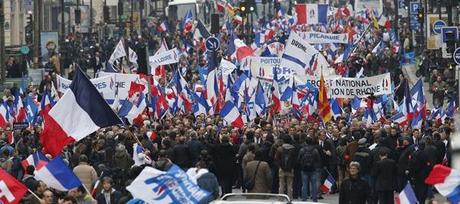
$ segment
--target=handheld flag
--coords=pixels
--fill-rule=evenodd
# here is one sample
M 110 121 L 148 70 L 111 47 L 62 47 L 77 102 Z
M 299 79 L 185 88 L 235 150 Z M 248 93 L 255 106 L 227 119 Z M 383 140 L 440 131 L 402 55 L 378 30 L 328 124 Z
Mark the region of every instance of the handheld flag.
M 451 203 L 458 203 L 460 200 L 460 171 L 455 169 L 450 168 L 439 164 L 436 164 L 433 168 L 428 177 L 426 178 L 425 183 L 430 185 L 434 185 L 437 190 L 441 195 L 445 196 L 449 199 Z
M 334 178 L 330 175 L 328 175 L 328 176 L 324 182 L 320 187 L 320 190 L 324 193 L 326 193 L 330 191 L 335 182 Z
M 298 4 L 296 5 L 295 6 L 295 10 L 297 17 L 297 23 L 298 25 L 309 24 L 327 24 L 327 20 L 328 6 L 327 4 Z
M 244 125 L 241 115 L 239 111 L 235 105 L 232 102 L 228 101 L 227 101 L 222 109 L 220 113 L 220 115 L 225 121 L 233 126 L 238 128 L 242 128 Z
M 45 151 L 54 156 L 59 155 L 64 146 L 74 141 L 78 141 L 82 139 L 100 128 L 118 124 L 122 124 L 122 122 L 107 103 L 94 86 L 81 70 L 77 69 L 75 77 L 69 88 L 64 95 L 49 112 L 45 117 L 44 128 L 40 136 L 40 140 L 44 147 Z
M 184 203 L 195 204 L 200 203 L 208 197 L 210 193 L 202 189 L 190 179 L 184 171 L 174 164 L 170 169 L 165 172 L 164 171 L 160 171 L 151 167 L 145 167 L 143 171 L 139 175 L 126 189 L 136 198 L 138 198 L 148 203 Z
M 24 169 L 25 169 L 30 165 L 34 166 L 36 170 L 38 170 L 49 162 L 49 160 L 41 151 L 37 151 L 32 154 L 28 156 L 25 160 L 21 161 L 21 164 Z
M 396 198 L 395 196 L 395 203 L 398 204 L 417 204 L 418 202 L 414 192 L 410 184 L 411 183 L 407 183 L 405 187 L 399 194 Z
M 319 115 L 322 119 L 324 123 L 325 123 L 331 120 L 332 116 L 331 112 L 331 108 L 327 97 L 327 91 L 323 75 L 321 74 L 319 87 L 318 106 L 319 111 Z
M 114 61 L 119 58 L 127 56 L 126 53 L 123 43 L 123 39 L 120 39 L 120 40 L 110 58 L 108 61 L 109 63 L 113 65 Z
M 26 186 L 19 181 L 12 177 L 9 173 L 2 169 L 0 169 L 0 199 L 1 203 L 10 204 L 16 204 L 20 202 L 20 201 L 27 192 L 28 191 Z
M 37 180 L 41 180 L 50 187 L 62 191 L 67 191 L 73 188 L 79 187 L 82 183 L 79 179 L 67 165 L 61 157 L 57 157 L 52 160 L 45 166 L 39 170 L 35 171 L 35 177 Z

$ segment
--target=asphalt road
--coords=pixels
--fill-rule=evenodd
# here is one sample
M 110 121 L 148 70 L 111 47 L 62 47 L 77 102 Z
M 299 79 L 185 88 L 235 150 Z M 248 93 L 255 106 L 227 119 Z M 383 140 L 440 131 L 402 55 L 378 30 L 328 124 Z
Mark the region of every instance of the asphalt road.
M 332 194 L 323 195 L 324 199 L 317 200 L 319 201 L 317 202 L 323 203 L 334 204 L 338 204 L 339 194 L 337 194 L 339 193 L 330 195 Z M 444 197 L 438 194 L 436 194 L 434 199 L 436 202 L 436 203 L 440 204 L 444 203 L 448 203 Z M 241 190 L 239 189 L 233 189 L 233 193 L 241 193 Z M 301 201 L 297 199 L 293 201 Z M 306 201 L 312 202 L 312 200 L 308 200 Z

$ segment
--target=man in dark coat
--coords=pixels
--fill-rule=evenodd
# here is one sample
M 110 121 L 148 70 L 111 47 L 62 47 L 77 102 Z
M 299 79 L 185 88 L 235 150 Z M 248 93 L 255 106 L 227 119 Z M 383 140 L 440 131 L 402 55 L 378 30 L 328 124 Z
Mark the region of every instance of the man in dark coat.
M 192 158 L 189 147 L 186 143 L 185 145 L 185 137 L 183 136 L 182 135 L 179 139 L 179 144 L 177 144 L 173 147 L 172 152 L 172 159 L 171 157 L 172 162 L 176 164 L 183 169 L 186 169 L 191 167 L 191 156 Z
M 383 203 L 388 204 L 394 203 L 394 197 L 393 193 L 395 189 L 396 185 L 397 170 L 396 166 L 396 162 L 393 160 L 388 158 L 388 152 L 385 150 L 381 150 L 379 153 L 380 161 L 376 162 L 372 171 L 372 175 L 375 180 L 375 189 L 377 193 L 379 203 Z
M 414 189 L 417 199 L 421 203 L 425 203 L 426 197 L 427 199 L 428 186 L 425 182 L 425 180 L 428 176 L 433 166 L 433 161 L 430 161 L 428 153 L 425 149 L 426 142 L 422 139 L 415 148 L 416 150 L 412 153 L 411 158 L 409 162 L 409 175 L 413 178 L 414 182 L 415 189 Z
M 221 140 L 221 144 L 214 146 L 212 153 L 216 170 L 218 180 L 222 189 L 222 195 L 232 192 L 233 179 L 236 172 L 235 167 L 236 156 L 234 147 L 230 144 L 228 136 L 222 136 Z
M 203 149 L 203 145 L 202 145 L 201 141 L 199 141 L 197 137 L 197 133 L 194 131 L 193 131 L 189 133 L 191 140 L 187 143 L 190 150 L 191 156 L 192 156 L 191 160 L 192 165 L 195 165 L 198 161 L 200 157 L 201 150 Z
M 322 171 L 321 174 L 320 183 L 323 183 L 329 174 L 331 174 L 334 178 L 338 178 L 337 161 L 338 163 L 337 159 L 336 148 L 332 139 L 327 138 L 326 133 L 325 131 L 321 131 L 319 135 L 319 151 L 324 168 L 325 167 L 327 171 Z M 333 194 L 337 192 L 337 188 L 335 182 L 333 185 L 330 193 Z M 317 196 L 321 199 L 323 199 L 321 195 Z
M 339 196 L 339 204 L 366 204 L 370 199 L 370 188 L 368 183 L 360 178 L 359 173 L 360 166 L 358 162 L 351 162 L 349 166 L 349 173 L 350 177 L 344 180 L 340 187 Z
M 405 186 L 406 185 L 409 178 L 408 175 L 408 164 L 411 157 L 412 152 L 414 151 L 414 147 L 410 145 L 410 138 L 406 137 L 401 139 L 401 143 L 398 148 L 399 154 L 400 154 L 399 159 L 397 163 L 398 171 L 397 169 L 398 177 L 397 179 L 398 185 L 397 191 L 400 192 Z

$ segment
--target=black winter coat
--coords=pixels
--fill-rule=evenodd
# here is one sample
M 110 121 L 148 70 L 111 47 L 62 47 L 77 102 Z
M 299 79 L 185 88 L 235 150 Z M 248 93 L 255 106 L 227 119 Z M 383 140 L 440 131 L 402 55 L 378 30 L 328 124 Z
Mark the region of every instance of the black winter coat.
M 231 178 L 233 177 L 235 172 L 236 156 L 235 151 L 233 146 L 228 143 L 224 143 L 226 144 L 221 144 L 214 146 L 212 153 L 213 158 L 216 169 L 216 176 L 220 179 L 225 177 L 227 178 Z
M 339 195 L 339 204 L 366 204 L 367 201 L 369 201 L 370 189 L 369 184 L 365 181 L 359 178 L 355 179 L 351 178 L 347 178 L 349 179 L 344 180 L 340 188 Z
M 190 168 L 192 164 L 191 158 L 192 158 L 190 151 L 190 150 L 187 144 L 176 144 L 173 148 L 172 155 L 172 159 L 171 157 L 172 162 L 176 164 L 183 169 Z
M 375 179 L 375 188 L 377 192 L 382 191 L 392 191 L 396 189 L 397 171 L 396 163 L 394 160 L 386 158 L 377 162 L 376 163 L 372 171 L 372 175 Z

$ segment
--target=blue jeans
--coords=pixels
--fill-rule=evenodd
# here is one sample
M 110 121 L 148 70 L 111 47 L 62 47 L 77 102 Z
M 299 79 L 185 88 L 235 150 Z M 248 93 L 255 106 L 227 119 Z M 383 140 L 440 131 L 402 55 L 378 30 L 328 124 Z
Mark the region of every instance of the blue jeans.
M 320 186 L 319 181 L 320 175 L 318 170 L 316 170 L 309 172 L 305 171 L 301 171 L 302 181 L 302 192 L 301 197 L 304 202 L 308 199 L 308 194 L 312 196 L 312 198 L 313 202 L 317 202 L 317 198 L 319 187 Z

